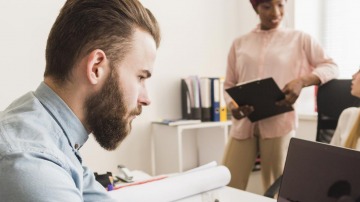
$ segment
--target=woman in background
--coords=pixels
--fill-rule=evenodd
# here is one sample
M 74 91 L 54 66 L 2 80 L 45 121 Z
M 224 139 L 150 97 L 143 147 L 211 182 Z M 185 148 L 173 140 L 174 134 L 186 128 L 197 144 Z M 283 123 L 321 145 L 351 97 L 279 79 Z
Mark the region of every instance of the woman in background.
M 360 150 L 360 145 L 359 141 L 360 133 L 360 108 L 356 107 L 351 107 L 344 110 L 341 114 L 338 121 L 337 127 L 330 143 L 330 144 L 344 147 L 357 150 Z M 360 98 L 360 70 L 352 76 L 352 80 L 351 93 L 352 95 Z
M 261 78 L 273 77 L 276 82 L 285 94 L 285 99 L 277 103 L 281 105 L 294 105 L 303 87 L 324 83 L 338 76 L 338 66 L 324 52 L 321 46 L 310 36 L 302 32 L 281 27 L 281 23 L 284 17 L 286 0 L 250 0 L 252 5 L 260 20 L 259 25 L 251 32 L 234 40 L 228 55 L 226 77 L 224 85 L 225 89 L 232 87 L 239 83 Z M 258 153 L 261 155 L 261 168 L 263 185 L 265 190 L 282 174 L 287 150 L 290 138 L 295 135 L 298 120 L 295 111 L 285 113 L 252 123 L 247 117 L 255 109 L 251 106 L 236 106 L 227 94 L 225 98 L 233 117 L 230 132 L 230 139 L 228 143 L 223 161 L 224 165 L 228 167 L 232 176 L 229 186 L 245 190 Z

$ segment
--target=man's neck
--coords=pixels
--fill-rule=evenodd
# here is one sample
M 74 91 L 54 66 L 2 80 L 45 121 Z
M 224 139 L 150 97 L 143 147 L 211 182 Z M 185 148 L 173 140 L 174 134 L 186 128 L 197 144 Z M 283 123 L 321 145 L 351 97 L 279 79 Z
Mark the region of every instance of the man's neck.
M 44 79 L 44 83 L 52 89 L 68 106 L 78 118 L 86 128 L 84 114 L 84 104 L 86 95 L 83 94 L 80 90 L 79 86 L 73 86 L 78 84 L 76 84 L 69 82 L 64 82 L 64 84 L 59 84 L 49 77 L 45 77 Z

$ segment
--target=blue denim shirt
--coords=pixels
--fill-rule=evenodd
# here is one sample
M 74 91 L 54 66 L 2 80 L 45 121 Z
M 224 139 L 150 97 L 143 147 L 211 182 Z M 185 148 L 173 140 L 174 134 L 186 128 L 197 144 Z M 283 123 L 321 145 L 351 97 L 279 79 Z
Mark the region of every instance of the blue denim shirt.
M 37 90 L 26 94 L 13 102 L 10 106 L 0 113 L 0 201 L 10 201 L 43 202 L 56 201 L 62 202 L 69 201 L 73 202 L 84 201 L 113 201 L 102 186 L 96 181 L 92 172 L 87 168 L 83 166 L 79 151 L 81 147 L 86 141 L 89 135 L 80 121 L 61 98 L 44 83 L 41 83 Z

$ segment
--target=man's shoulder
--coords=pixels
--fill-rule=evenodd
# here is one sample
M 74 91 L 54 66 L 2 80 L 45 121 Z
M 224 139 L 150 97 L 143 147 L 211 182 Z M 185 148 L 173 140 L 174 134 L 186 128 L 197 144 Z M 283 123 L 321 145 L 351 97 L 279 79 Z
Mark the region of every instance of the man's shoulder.
M 50 145 L 54 146 L 60 137 L 62 132 L 61 128 L 56 123 L 51 116 L 32 93 L 28 93 L 15 101 L 0 114 L 0 139 L 5 144 L 0 144 L 1 151 L 7 150 L 8 151 L 12 150 L 23 151 L 28 149 L 36 151 L 36 148 L 46 148 Z
M 50 127 L 54 121 L 51 116 L 45 108 L 35 96 L 33 92 L 29 92 L 16 100 L 9 105 L 5 110 L 1 112 L 0 119 L 0 123 L 3 127 L 2 130 L 7 129 L 11 129 L 11 131 L 22 133 L 28 133 L 24 128 L 32 130 L 44 130 L 43 127 Z M 54 128 L 48 128 L 52 130 Z
M 48 154 L 34 151 L 35 152 L 17 152 L 15 151 L 0 160 L 0 167 L 1 171 L 0 176 L 0 186 L 2 187 L 0 190 L 1 199 L 5 201 L 42 201 L 46 198 L 58 199 L 56 201 L 66 201 L 70 199 L 65 197 L 69 197 L 73 199 L 79 198 L 71 201 L 81 201 L 81 194 L 78 189 L 74 186 L 74 182 L 69 172 L 64 172 L 64 168 L 53 162 L 55 158 L 49 158 Z M 64 189 L 59 189 L 59 186 L 64 187 Z
M 0 174 L 0 181 L 8 181 L 14 178 L 28 182 L 33 181 L 37 185 L 33 187 L 23 187 L 16 185 L 17 188 L 29 190 L 37 190 L 36 186 L 41 186 L 33 180 L 41 180 L 46 176 L 57 173 L 70 173 L 70 167 L 66 156 L 61 150 L 59 140 L 61 129 L 56 129 L 56 125 L 49 114 L 36 103 L 36 99 L 32 99 L 30 93 L 13 102 L 10 106 L 1 113 L 0 122 L 0 169 L 4 172 Z
M 79 199 L 73 201 L 82 201 L 82 194 L 76 186 L 74 186 L 75 179 L 82 179 L 82 168 L 80 163 L 75 164 L 77 159 L 73 160 L 70 158 L 76 158 L 75 155 L 66 155 L 73 154 L 72 148 L 68 144 L 67 140 L 61 128 L 52 116 L 36 97 L 33 93 L 29 93 L 16 100 L 0 114 L 0 171 L 0 187 L 8 186 L 4 189 L 0 189 L 0 195 L 5 197 L 6 201 L 40 201 L 43 197 L 56 195 L 57 199 L 61 201 L 69 200 L 69 197 L 73 199 Z M 57 188 L 59 185 L 66 186 L 66 190 Z M 15 183 L 10 186 L 6 185 L 13 182 Z M 17 194 L 17 190 L 23 190 Z

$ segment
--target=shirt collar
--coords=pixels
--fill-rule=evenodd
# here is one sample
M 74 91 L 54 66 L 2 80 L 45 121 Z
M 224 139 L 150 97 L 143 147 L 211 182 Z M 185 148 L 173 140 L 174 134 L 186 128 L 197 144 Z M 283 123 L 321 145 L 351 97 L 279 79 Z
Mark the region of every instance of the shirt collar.
M 253 31 L 253 32 L 260 33 L 271 33 L 276 31 L 282 29 L 282 25 L 281 23 L 278 27 L 268 30 L 263 30 L 260 28 L 260 24 L 258 24 L 254 30 Z
M 48 86 L 43 82 L 42 82 L 36 90 L 35 95 L 41 103 L 57 122 L 64 132 L 69 142 L 73 149 L 78 150 L 80 149 L 82 145 L 86 142 L 89 136 L 88 132 L 86 130 L 78 118 L 63 100 Z

